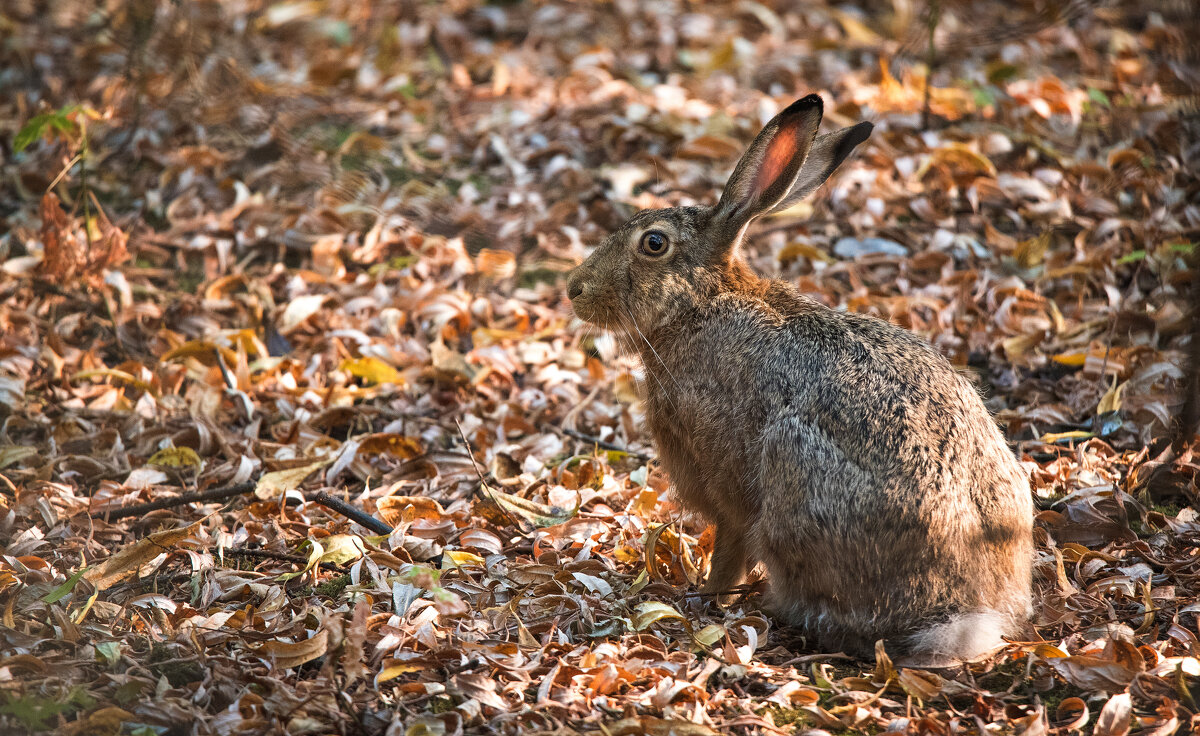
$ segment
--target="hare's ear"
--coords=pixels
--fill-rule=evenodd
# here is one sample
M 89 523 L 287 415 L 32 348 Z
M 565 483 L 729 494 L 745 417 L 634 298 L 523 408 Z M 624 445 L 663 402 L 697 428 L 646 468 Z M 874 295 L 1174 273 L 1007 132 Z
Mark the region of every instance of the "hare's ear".
M 823 112 L 822 99 L 814 94 L 796 101 L 769 121 L 753 141 L 736 166 L 714 211 L 715 221 L 731 247 L 738 235 L 750 220 L 775 208 L 793 189 L 819 127 Z
M 826 180 L 850 154 L 856 147 L 868 138 L 873 128 L 873 124 L 869 122 L 862 122 L 835 132 L 817 137 L 812 146 L 789 193 L 772 210 L 780 211 L 792 206 L 810 194 Z

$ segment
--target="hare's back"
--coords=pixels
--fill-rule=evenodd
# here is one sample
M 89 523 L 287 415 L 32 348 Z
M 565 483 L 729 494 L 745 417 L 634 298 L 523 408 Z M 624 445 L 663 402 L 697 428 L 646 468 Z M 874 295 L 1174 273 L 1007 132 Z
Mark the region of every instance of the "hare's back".
M 745 426 L 740 433 L 747 438 L 759 435 L 769 422 L 788 417 L 819 430 L 840 448 L 849 460 L 882 481 L 914 482 L 930 490 L 970 476 L 998 477 L 1005 483 L 1020 474 L 1015 459 L 973 385 L 924 339 L 880 319 L 832 310 L 780 283 L 760 299 L 731 294 L 712 302 L 693 324 L 682 326 L 675 344 L 679 361 L 676 374 L 688 394 L 681 403 L 702 406 L 707 414 L 718 414 Z

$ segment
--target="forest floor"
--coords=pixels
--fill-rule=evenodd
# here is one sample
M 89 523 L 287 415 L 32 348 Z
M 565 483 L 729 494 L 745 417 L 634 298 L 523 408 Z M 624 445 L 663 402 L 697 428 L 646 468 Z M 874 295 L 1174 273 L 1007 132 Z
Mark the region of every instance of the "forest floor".
M 471 2 L 8 0 L 0 23 L 0 732 L 84 734 L 530 734 L 1023 733 L 1168 734 L 1200 723 L 1200 441 L 1172 434 L 1187 406 L 1189 260 L 1200 257 L 1195 38 L 1187 5 L 942 1 L 935 25 L 922 2 Z M 713 536 L 673 504 L 643 421 L 637 361 L 572 317 L 562 278 L 610 230 L 641 208 L 713 202 L 741 150 L 773 112 L 810 91 L 823 95 L 830 128 L 871 119 L 876 132 L 813 200 L 753 228 L 745 248 L 752 265 L 835 307 L 882 317 L 921 334 L 974 379 L 1030 474 L 1036 499 L 1036 635 L 969 667 L 933 672 L 817 651 L 762 612 L 755 592 L 724 608 L 685 602 L 705 573 Z M 375 518 L 352 521 L 319 491 Z

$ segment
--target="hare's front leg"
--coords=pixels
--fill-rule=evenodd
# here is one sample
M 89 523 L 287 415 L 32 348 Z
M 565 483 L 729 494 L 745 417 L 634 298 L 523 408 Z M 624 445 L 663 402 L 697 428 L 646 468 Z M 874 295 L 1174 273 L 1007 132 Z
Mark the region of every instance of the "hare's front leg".
M 718 594 L 718 600 L 723 601 L 732 588 L 741 582 L 747 571 L 748 561 L 744 530 L 730 523 L 721 523 L 716 525 L 716 533 L 713 552 L 711 558 L 709 576 L 701 591 L 706 594 Z

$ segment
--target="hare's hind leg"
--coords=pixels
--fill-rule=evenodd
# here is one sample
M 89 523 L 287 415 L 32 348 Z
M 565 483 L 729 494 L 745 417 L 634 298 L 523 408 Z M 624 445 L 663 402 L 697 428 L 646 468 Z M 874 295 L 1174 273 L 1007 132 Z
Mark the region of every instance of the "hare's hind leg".
M 732 588 L 740 583 L 747 572 L 748 562 L 744 529 L 736 527 L 727 522 L 717 522 L 716 533 L 708 578 L 702 589 L 702 593 L 716 595 L 719 601 L 724 602 Z
M 873 604 L 879 592 L 869 589 L 880 577 L 880 566 L 888 564 L 875 549 L 868 525 L 879 513 L 875 479 L 852 462 L 820 428 L 795 416 L 784 416 L 771 423 L 762 434 L 758 481 L 762 510 L 754 522 L 751 537 L 755 543 L 751 553 L 767 564 L 769 584 L 766 607 L 777 618 L 802 628 L 820 641 L 845 642 L 843 649 L 873 631 L 879 623 Z

